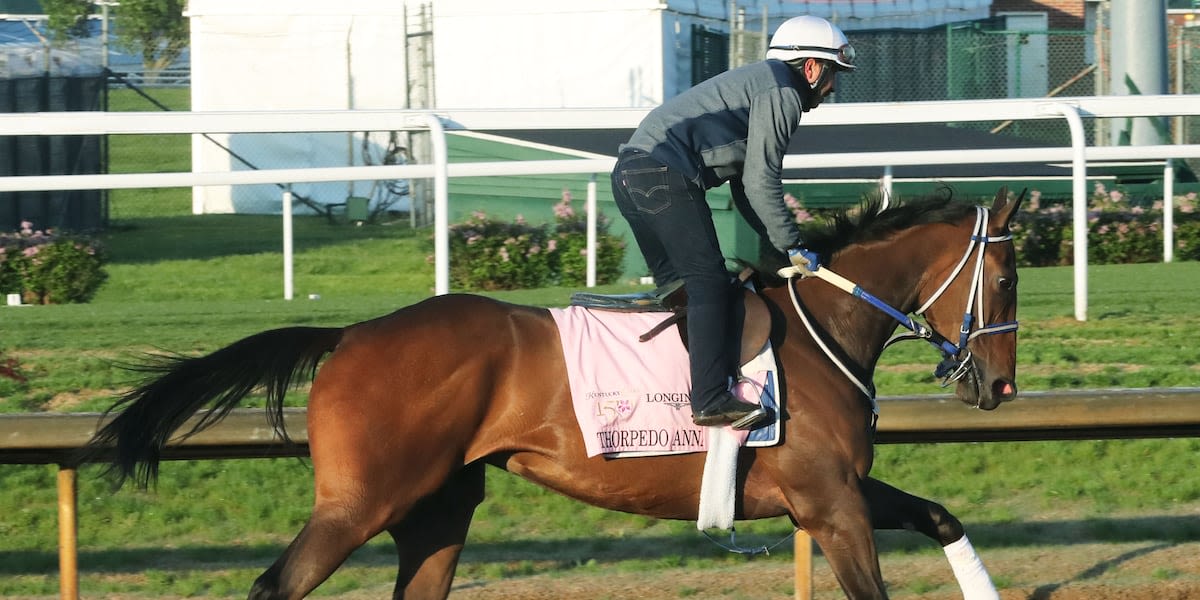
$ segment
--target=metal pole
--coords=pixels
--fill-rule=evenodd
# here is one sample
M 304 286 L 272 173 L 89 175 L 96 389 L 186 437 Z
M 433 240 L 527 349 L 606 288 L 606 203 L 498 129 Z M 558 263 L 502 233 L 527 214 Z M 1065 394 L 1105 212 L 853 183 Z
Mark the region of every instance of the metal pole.
M 1175 71 L 1176 94 L 1180 95 L 1184 94 L 1184 39 L 1183 40 L 1184 27 L 1180 25 L 1176 27 L 1176 42 L 1175 46 L 1176 50 Z M 1174 143 L 1181 146 L 1184 142 L 1184 116 L 1176 116 L 1174 119 Z
M 881 207 L 885 210 L 890 204 L 891 199 L 893 196 L 893 179 L 894 181 L 893 167 L 889 165 L 885 166 L 883 176 L 880 181 Z
M 598 216 L 597 211 L 597 188 L 596 177 L 593 173 L 587 185 L 586 207 L 587 223 L 587 234 L 586 246 L 587 250 L 586 263 L 586 287 L 591 288 L 596 286 L 597 272 L 597 245 L 598 240 L 597 229 Z
M 443 295 L 449 293 L 448 177 L 448 154 L 445 133 L 440 118 L 430 113 L 426 118 L 431 138 L 432 162 L 435 168 L 434 179 L 435 276 L 435 295 Z
M 1174 238 L 1173 233 L 1174 224 L 1173 215 L 1173 189 L 1174 171 L 1172 159 L 1167 159 L 1164 169 L 1163 180 L 1163 190 L 1164 194 L 1163 205 L 1163 262 L 1168 263 L 1173 261 Z
M 283 254 L 284 300 L 291 300 L 294 296 L 293 256 L 294 252 L 293 243 L 293 195 L 289 184 L 283 193 L 282 201 Z
M 1087 218 L 1088 200 L 1086 186 L 1086 142 L 1081 118 L 1078 110 L 1075 106 L 1060 103 L 1047 106 L 1043 110 L 1063 115 L 1066 119 L 1071 134 L 1073 155 L 1072 167 L 1073 181 L 1073 247 L 1075 310 L 1075 318 L 1079 321 L 1087 321 Z
M 109 2 L 100 2 L 102 18 L 101 23 L 101 50 L 102 48 L 101 65 L 105 69 L 109 68 Z
M 60 597 L 64 600 L 77 600 L 79 596 L 79 584 L 77 546 L 77 474 L 76 469 L 60 466 L 57 476 L 59 536 L 60 588 Z
M 813 565 L 812 537 L 804 530 L 797 530 L 794 536 L 794 600 L 813 600 L 813 579 L 812 575 Z

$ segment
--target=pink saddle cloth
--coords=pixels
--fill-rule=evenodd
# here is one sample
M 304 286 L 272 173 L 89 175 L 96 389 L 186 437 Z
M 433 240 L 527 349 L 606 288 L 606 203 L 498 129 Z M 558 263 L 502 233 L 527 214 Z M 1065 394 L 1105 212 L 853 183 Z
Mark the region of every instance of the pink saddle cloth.
M 604 311 L 572 306 L 564 309 L 549 309 L 557 324 L 567 367 L 574 408 L 580 426 L 588 456 L 604 455 L 612 457 L 659 455 L 707 451 L 709 429 L 692 423 L 690 400 L 690 377 L 686 350 L 675 327 L 670 327 L 644 343 L 638 337 L 666 319 L 669 313 Z M 779 440 L 777 376 L 773 352 L 768 344 L 760 355 L 742 367 L 743 378 L 733 391 L 746 401 L 763 404 L 772 409 L 776 421 L 752 432 L 736 431 L 740 445 L 761 446 L 775 445 Z

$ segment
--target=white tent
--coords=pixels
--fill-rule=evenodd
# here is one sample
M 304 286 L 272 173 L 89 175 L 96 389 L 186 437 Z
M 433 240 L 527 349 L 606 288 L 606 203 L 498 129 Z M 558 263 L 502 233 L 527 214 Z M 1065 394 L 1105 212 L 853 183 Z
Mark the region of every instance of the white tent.
M 438 0 L 406 3 L 402 0 L 344 0 L 334 3 L 311 0 L 190 0 L 188 13 L 192 30 L 192 110 L 440 108 L 540 108 L 651 107 L 692 86 L 693 28 L 729 32 L 731 4 L 726 0 Z M 762 30 L 762 10 L 766 11 L 769 32 L 785 19 L 801 14 L 814 14 L 834 20 L 845 30 L 892 27 L 930 27 L 949 22 L 986 18 L 992 0 L 739 0 L 746 11 L 745 29 Z M 234 155 L 260 168 L 362 165 L 362 132 L 318 135 L 288 134 L 196 137 L 193 144 L 194 170 L 210 171 L 251 168 Z M 194 189 L 194 212 L 278 212 L 281 191 L 268 185 Z M 369 194 L 369 184 L 317 184 L 297 186 L 296 193 L 321 203 L 343 203 L 348 196 Z M 380 155 L 380 143 L 368 144 L 369 154 Z M 428 60 L 433 68 L 406 68 Z M 433 56 L 409 56 L 421 50 Z M 432 46 L 417 45 L 431 38 Z
M 287 109 L 324 110 L 407 108 L 408 80 L 406 69 L 404 3 L 352 0 L 332 3 L 314 0 L 191 0 L 188 12 L 191 21 L 192 111 Z M 195 136 L 193 142 L 193 166 L 195 171 L 362 165 L 362 132 L 351 133 L 227 135 Z M 279 212 L 281 205 L 281 191 L 274 186 L 194 187 L 193 208 L 196 213 L 245 212 Z M 344 202 L 347 197 L 369 195 L 370 182 L 358 182 L 357 187 L 341 183 L 296 185 L 294 192 L 322 203 Z M 377 162 L 383 141 L 368 145 Z

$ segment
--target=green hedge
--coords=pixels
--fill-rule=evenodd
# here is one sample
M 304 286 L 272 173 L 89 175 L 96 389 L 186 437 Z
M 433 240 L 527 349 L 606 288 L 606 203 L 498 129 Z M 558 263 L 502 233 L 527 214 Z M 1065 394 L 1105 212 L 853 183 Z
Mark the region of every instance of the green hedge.
M 107 277 L 103 268 L 104 260 L 99 243 L 87 237 L 64 235 L 49 229 L 43 231 L 34 228 L 34 224 L 27 221 L 21 223 L 21 227 L 15 234 L 0 233 L 0 294 L 19 293 L 26 304 L 59 304 L 88 302 Z
M 464 221 L 450 226 L 450 277 L 453 287 L 462 290 L 503 290 L 536 288 L 554 285 L 581 286 L 586 284 L 587 243 L 586 216 L 575 212 L 571 205 L 571 194 L 564 190 L 562 200 L 554 206 L 554 222 L 535 226 L 519 215 L 511 222 L 497 220 L 478 210 Z M 600 214 L 597 223 L 597 283 L 601 285 L 616 282 L 622 273 L 625 247 L 623 240 L 609 233 L 610 219 Z
M 1110 190 L 1098 182 L 1093 190 L 1088 209 L 1088 262 L 1092 264 L 1121 264 L 1159 262 L 1163 256 L 1163 204 L 1162 200 L 1139 204 L 1132 202 L 1118 189 Z M 1068 265 L 1073 263 L 1073 222 L 1071 208 L 1062 204 L 1042 205 L 1039 192 L 1035 190 L 1012 225 L 1019 266 L 1045 266 Z M 1196 192 L 1173 198 L 1175 257 L 1181 260 L 1200 260 L 1200 217 Z

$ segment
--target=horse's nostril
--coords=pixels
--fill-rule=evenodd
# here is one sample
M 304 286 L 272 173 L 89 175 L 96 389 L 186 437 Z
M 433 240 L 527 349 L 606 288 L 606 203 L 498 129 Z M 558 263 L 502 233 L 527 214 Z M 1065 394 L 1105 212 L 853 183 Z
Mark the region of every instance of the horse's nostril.
M 1006 379 L 999 379 L 993 382 L 992 388 L 993 396 L 999 399 L 1004 400 L 1011 399 L 1017 395 L 1017 389 L 1014 383 Z

